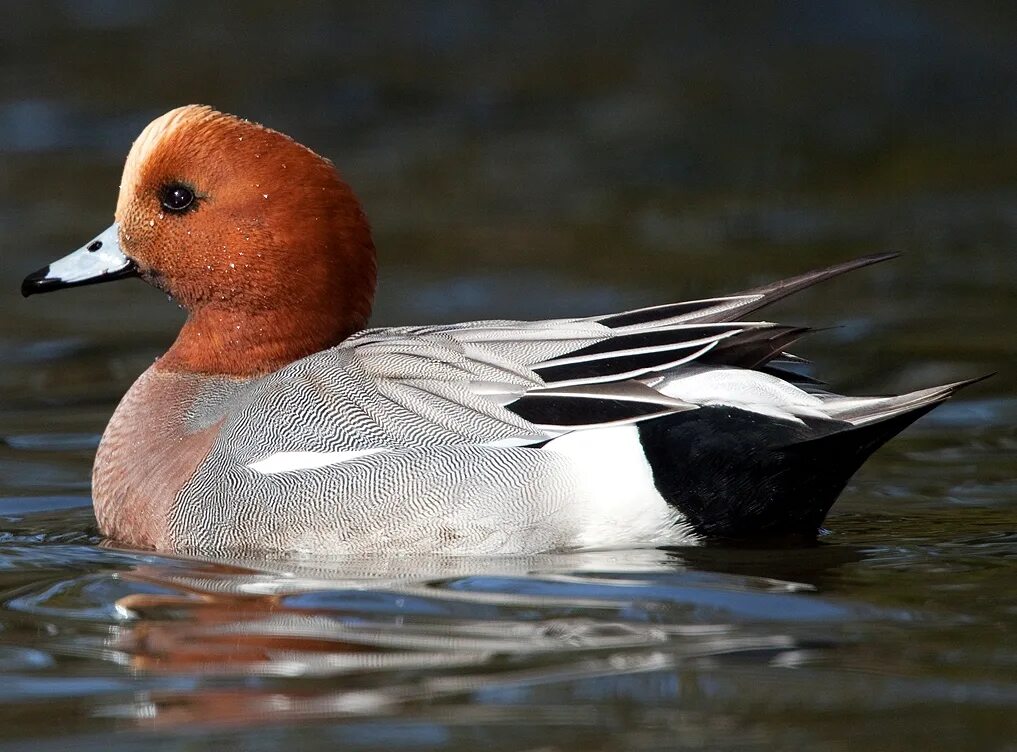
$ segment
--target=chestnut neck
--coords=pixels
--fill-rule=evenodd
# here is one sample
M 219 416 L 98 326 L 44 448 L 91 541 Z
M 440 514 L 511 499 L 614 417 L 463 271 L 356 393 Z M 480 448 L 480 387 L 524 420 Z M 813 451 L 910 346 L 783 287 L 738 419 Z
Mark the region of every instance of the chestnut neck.
M 268 374 L 303 357 L 336 345 L 366 325 L 366 321 L 334 311 L 313 312 L 305 310 L 275 309 L 250 312 L 204 306 L 190 313 L 174 344 L 154 365 L 157 370 L 165 372 L 187 372 L 243 378 L 252 378 Z

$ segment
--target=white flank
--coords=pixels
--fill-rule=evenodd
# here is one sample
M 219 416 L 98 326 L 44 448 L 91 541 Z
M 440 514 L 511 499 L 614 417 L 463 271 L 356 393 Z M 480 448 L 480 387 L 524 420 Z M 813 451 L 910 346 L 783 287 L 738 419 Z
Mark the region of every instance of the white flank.
M 302 470 L 314 469 L 350 461 L 362 457 L 386 451 L 383 447 L 357 451 L 309 452 L 278 452 L 258 461 L 248 464 L 247 467 L 262 474 L 274 474 Z
M 578 497 L 580 504 L 574 512 L 578 523 L 577 544 L 584 547 L 601 547 L 675 540 L 682 531 L 680 513 L 663 499 L 654 485 L 652 471 L 641 446 L 637 427 L 632 425 L 575 431 L 548 442 L 543 449 L 565 455 L 569 458 L 580 485 Z

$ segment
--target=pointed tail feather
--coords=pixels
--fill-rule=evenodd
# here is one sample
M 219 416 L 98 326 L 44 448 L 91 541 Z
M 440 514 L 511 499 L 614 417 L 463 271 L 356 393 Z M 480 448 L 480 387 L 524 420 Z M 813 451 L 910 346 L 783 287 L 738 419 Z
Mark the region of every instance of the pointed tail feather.
M 812 286 L 849 272 L 896 258 L 901 254 L 892 253 L 873 254 L 808 272 L 739 293 L 736 296 L 759 296 L 754 300 L 747 300 L 718 314 L 717 318 L 709 315 L 708 321 L 730 321 L 769 305 Z
M 895 258 L 898 253 L 884 253 L 866 256 L 792 277 L 735 294 L 702 300 L 673 303 L 591 318 L 595 321 L 611 328 L 624 330 L 692 323 L 716 323 L 738 320 L 745 315 L 814 285 L 845 273 Z
M 825 410 L 832 419 L 843 421 L 859 426 L 881 422 L 899 415 L 928 406 L 934 407 L 953 396 L 957 391 L 990 377 L 990 375 L 983 376 L 890 397 L 834 397 L 826 402 Z

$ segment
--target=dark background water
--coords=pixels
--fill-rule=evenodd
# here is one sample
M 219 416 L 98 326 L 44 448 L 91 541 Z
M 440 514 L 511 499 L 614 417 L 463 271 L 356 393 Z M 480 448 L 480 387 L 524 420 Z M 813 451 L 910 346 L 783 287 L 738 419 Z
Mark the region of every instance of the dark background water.
M 170 749 L 238 748 L 745 749 L 1017 749 L 1017 398 L 1017 5 L 996 2 L 506 3 L 67 2 L 4 3 L 0 35 L 0 708 L 0 743 L 26 749 L 109 748 Z M 767 317 L 832 328 L 800 347 L 833 387 L 887 393 L 995 371 L 999 374 L 924 419 L 865 466 L 834 509 L 818 546 L 787 549 L 722 547 L 552 555 L 527 559 L 201 562 L 101 548 L 92 528 L 88 473 L 99 434 L 121 393 L 172 338 L 182 314 L 144 284 L 128 282 L 23 301 L 17 294 L 21 276 L 80 245 L 110 223 L 122 161 L 134 136 L 155 115 L 189 101 L 208 103 L 281 129 L 333 159 L 362 198 L 375 227 L 382 270 L 376 324 L 593 313 L 733 290 L 863 253 L 898 249 L 903 257 L 784 303 Z

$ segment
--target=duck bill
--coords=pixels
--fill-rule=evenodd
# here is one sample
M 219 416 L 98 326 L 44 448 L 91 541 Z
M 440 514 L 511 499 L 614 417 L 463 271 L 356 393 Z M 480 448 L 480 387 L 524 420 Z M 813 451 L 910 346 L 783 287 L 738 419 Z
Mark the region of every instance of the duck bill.
M 121 251 L 117 222 L 113 224 L 87 244 L 70 254 L 27 276 L 22 282 L 21 291 L 25 297 L 35 294 L 73 287 L 100 283 L 139 275 L 136 264 Z

